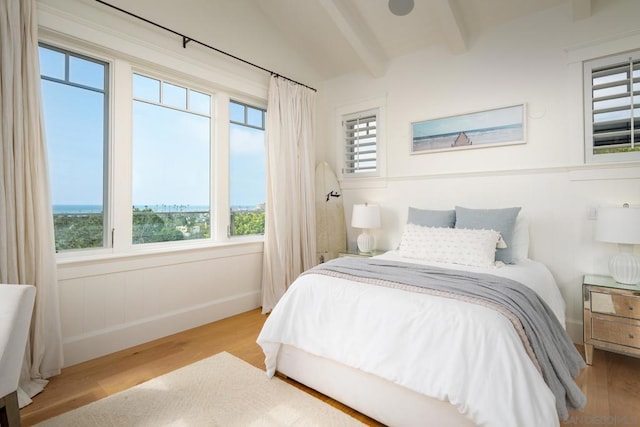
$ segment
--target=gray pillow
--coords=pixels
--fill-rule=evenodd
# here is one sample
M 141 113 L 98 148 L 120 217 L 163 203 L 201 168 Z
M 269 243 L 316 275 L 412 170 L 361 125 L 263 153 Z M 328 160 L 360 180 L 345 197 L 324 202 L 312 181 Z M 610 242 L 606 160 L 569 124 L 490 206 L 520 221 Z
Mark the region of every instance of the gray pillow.
M 423 226 L 434 227 L 442 227 L 453 228 L 455 224 L 455 210 L 428 210 L 409 207 L 408 210 L 408 216 L 407 223 Z
M 499 232 L 507 245 L 507 248 L 496 250 L 496 261 L 501 261 L 507 264 L 515 263 L 513 251 L 513 238 L 516 219 L 522 207 L 517 207 L 498 209 L 472 209 L 456 206 L 455 211 L 456 220 L 455 224 L 455 228 L 479 229 L 491 229 Z

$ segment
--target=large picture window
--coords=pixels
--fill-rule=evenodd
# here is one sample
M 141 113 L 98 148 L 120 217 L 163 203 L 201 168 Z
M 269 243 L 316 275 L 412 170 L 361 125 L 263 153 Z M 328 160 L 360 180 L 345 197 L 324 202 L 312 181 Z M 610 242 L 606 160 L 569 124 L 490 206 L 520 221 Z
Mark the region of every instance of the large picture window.
M 585 149 L 587 162 L 614 161 L 640 161 L 640 51 L 627 53 L 611 56 L 590 61 L 584 62 L 585 108 Z
M 264 234 L 266 179 L 266 161 L 265 138 L 266 110 L 262 107 L 230 99 L 227 93 L 221 92 L 216 96 L 215 87 L 206 80 L 176 71 L 154 69 L 152 65 L 84 46 L 62 48 L 44 41 L 39 47 L 44 117 L 52 194 L 56 249 L 64 258 L 161 251 L 220 243 L 240 235 L 258 239 Z M 228 133 L 230 139 L 214 137 Z M 216 157 L 216 153 L 229 154 Z
M 211 95 L 182 86 L 139 74 L 133 74 L 133 175 L 132 190 L 133 210 L 132 239 L 134 244 L 205 238 L 210 237 L 210 209 Z
M 107 208 L 105 164 L 107 160 L 108 86 L 109 65 L 105 62 L 46 45 L 40 45 L 39 50 L 43 112 L 48 150 L 56 245 L 56 251 L 75 249 L 98 248 L 110 245 L 105 224 Z

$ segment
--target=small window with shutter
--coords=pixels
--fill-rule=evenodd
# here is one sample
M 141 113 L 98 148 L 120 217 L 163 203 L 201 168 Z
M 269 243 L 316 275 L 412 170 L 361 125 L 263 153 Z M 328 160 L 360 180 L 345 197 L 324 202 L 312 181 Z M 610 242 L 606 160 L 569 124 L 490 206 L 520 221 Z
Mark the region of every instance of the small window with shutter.
M 640 51 L 636 51 L 584 62 L 585 120 L 585 161 L 589 163 L 613 161 L 640 161 Z
M 378 118 L 378 110 L 372 110 L 344 116 L 342 121 L 345 145 L 343 168 L 342 172 L 344 177 L 351 176 L 366 176 L 377 175 L 378 171 L 378 140 L 377 136 Z

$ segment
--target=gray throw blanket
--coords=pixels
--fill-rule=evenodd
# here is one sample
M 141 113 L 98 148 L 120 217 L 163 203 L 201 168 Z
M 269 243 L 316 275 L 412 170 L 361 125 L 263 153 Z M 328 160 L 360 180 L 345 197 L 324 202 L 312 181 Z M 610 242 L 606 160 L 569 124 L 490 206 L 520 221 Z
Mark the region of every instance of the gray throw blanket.
M 524 329 L 539 365 L 543 378 L 555 396 L 558 415 L 563 420 L 568 419 L 568 408 L 580 409 L 586 404 L 586 399 L 574 379 L 586 365 L 562 326 L 548 305 L 531 289 L 516 281 L 498 276 L 401 262 L 392 260 L 349 258 L 345 257 L 335 259 L 308 270 L 305 274 L 334 272 L 357 281 L 376 280 L 429 289 L 478 299 L 504 307 L 518 318 Z

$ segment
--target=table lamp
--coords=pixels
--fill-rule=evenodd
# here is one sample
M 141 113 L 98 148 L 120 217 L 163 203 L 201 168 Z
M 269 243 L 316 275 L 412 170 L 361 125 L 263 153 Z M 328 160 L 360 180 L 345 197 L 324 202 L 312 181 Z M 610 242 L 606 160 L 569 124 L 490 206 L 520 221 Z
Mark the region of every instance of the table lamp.
M 619 283 L 635 285 L 640 283 L 640 259 L 633 254 L 633 245 L 640 244 L 640 208 L 632 208 L 626 203 L 621 207 L 602 207 L 598 209 L 595 237 L 598 241 L 618 243 L 619 253 L 611 258 L 609 264 L 610 275 Z
M 380 221 L 380 209 L 378 205 L 365 203 L 366 204 L 355 204 L 353 207 L 351 227 L 362 229 L 362 233 L 358 236 L 357 241 L 358 251 L 365 253 L 373 252 L 375 240 L 373 235 L 369 234 L 369 229 L 379 228 L 381 224 Z

